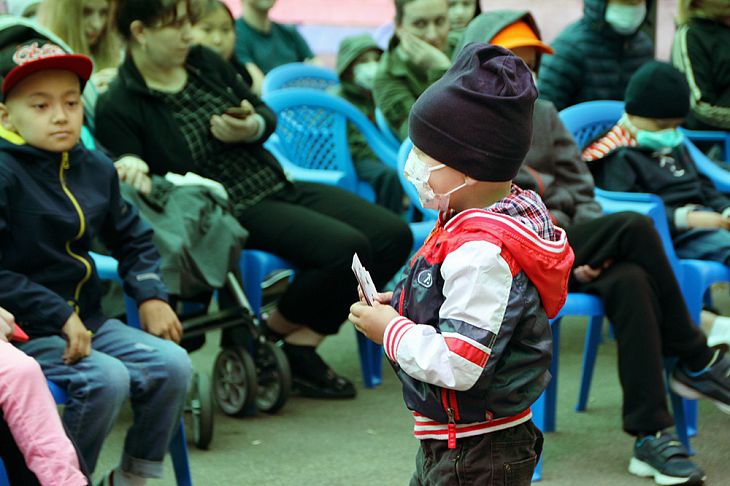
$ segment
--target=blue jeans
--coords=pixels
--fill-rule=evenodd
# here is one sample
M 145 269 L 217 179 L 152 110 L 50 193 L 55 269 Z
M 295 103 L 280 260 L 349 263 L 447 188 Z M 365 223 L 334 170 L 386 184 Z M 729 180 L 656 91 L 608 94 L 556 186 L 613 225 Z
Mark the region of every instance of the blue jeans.
M 191 375 L 191 363 L 185 350 L 173 343 L 128 326 L 117 320 L 107 320 L 92 337 L 92 354 L 73 365 L 65 365 L 62 357 L 67 343 L 60 335 L 33 339 L 20 348 L 38 361 L 46 377 L 66 390 L 68 397 L 63 416 L 64 421 L 90 471 L 94 471 L 103 442 L 113 426 L 121 406 L 126 398 L 130 398 L 134 416 L 134 421 L 126 436 L 121 466 L 123 470 L 144 477 L 162 477 L 162 463 L 170 441 L 179 424 Z
M 730 231 L 723 229 L 691 229 L 681 232 L 673 237 L 674 246 L 678 257 L 684 259 L 694 259 L 715 261 L 726 264 L 730 264 Z

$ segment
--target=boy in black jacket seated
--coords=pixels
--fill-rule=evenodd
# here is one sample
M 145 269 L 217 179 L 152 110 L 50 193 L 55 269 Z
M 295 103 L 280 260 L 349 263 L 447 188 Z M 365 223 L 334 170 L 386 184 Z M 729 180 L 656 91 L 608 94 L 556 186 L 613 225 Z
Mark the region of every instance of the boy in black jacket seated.
M 142 485 L 147 478 L 162 476 L 162 462 L 182 410 L 192 367 L 186 352 L 174 343 L 180 340 L 182 327 L 167 301 L 166 291 L 158 275 L 158 254 L 151 241 L 151 230 L 141 222 L 135 210 L 121 198 L 118 177 L 112 162 L 101 153 L 88 151 L 78 143 L 83 119 L 81 92 L 92 71 L 92 61 L 86 56 L 68 54 L 46 38 L 14 37 L 0 51 L 0 75 L 2 79 L 0 158 L 0 305 L 10 310 L 31 339 L 20 348 L 39 362 L 46 376 L 66 390 L 68 397 L 63 419 L 90 470 L 94 470 L 103 441 L 114 423 L 123 401 L 130 396 L 135 420 L 127 435 L 120 465 L 103 478 L 103 483 Z M 118 261 L 126 292 L 137 301 L 143 332 L 102 315 L 100 281 L 89 252 L 92 239 L 100 237 Z
M 625 97 L 625 114 L 614 127 L 583 151 L 582 158 L 587 162 L 598 187 L 615 191 L 646 192 L 660 195 L 667 209 L 668 221 L 677 255 L 681 258 L 711 260 L 730 264 L 730 198 L 719 192 L 708 178 L 699 173 L 690 155 L 682 143 L 684 135 L 677 129 L 689 112 L 689 88 L 684 77 L 677 69 L 666 63 L 654 61 L 643 66 L 630 80 Z

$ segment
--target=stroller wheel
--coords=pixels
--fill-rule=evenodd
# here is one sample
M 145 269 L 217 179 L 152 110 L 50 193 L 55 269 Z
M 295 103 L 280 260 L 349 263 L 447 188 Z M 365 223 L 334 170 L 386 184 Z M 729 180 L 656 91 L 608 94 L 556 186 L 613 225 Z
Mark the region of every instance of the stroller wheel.
M 203 372 L 194 372 L 190 393 L 190 405 L 192 432 L 193 439 L 197 448 L 205 450 L 208 448 L 213 436 L 213 399 L 209 374 Z
M 234 416 L 245 416 L 253 404 L 257 393 L 256 367 L 251 357 L 244 347 L 224 347 L 219 353 L 214 364 L 214 371 L 213 386 L 217 403 L 226 414 Z
M 255 402 L 258 409 L 268 413 L 274 413 L 281 409 L 288 399 L 291 389 L 292 378 L 289 363 L 283 351 L 275 344 L 266 339 L 255 344 L 255 360 L 258 389 Z

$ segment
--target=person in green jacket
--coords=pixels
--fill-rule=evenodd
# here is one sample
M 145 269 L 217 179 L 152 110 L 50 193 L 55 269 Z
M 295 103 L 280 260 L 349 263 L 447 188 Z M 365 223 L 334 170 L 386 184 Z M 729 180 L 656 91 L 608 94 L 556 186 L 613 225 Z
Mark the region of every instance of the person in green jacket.
M 408 136 L 408 116 L 411 108 L 420 94 L 443 75 L 451 64 L 448 46 L 449 22 L 447 0 L 394 0 L 396 13 L 395 21 L 396 31 L 390 42 L 387 50 L 381 58 L 373 89 L 376 106 L 380 109 L 396 136 L 402 140 Z
M 690 89 L 691 111 L 685 122 L 687 128 L 698 130 L 719 130 L 730 131 L 730 64 L 730 3 L 726 0 L 681 0 L 679 7 L 679 18 L 680 26 L 675 35 L 671 62 L 686 76 Z
M 382 50 L 368 33 L 344 38 L 339 47 L 336 63 L 336 69 L 341 84 L 333 88 L 333 92 L 355 106 L 374 123 L 375 119 L 375 104 L 372 94 L 374 80 Z M 370 148 L 363 134 L 354 125 L 348 124 L 348 141 L 351 157 L 358 177 L 370 183 L 376 193 L 376 203 L 398 214 L 403 211 L 403 192 L 396 169 L 384 164 Z

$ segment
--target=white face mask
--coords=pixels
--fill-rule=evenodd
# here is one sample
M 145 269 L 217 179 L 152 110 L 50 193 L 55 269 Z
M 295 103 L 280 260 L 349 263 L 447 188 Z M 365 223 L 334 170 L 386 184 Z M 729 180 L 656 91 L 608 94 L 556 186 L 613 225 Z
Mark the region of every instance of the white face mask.
M 377 60 L 365 63 L 358 64 L 353 68 L 354 81 L 357 85 L 371 92 L 375 81 L 374 80 L 377 72 L 378 64 Z
M 447 167 L 444 163 L 430 167 L 420 159 L 413 149 L 410 151 L 404 169 L 404 174 L 407 180 L 416 187 L 421 205 L 427 209 L 434 209 L 440 211 L 446 211 L 449 207 L 450 195 L 466 186 L 466 181 L 460 185 L 443 194 L 436 194 L 428 183 L 431 172 Z
M 628 35 L 636 32 L 646 18 L 647 10 L 646 3 L 644 2 L 637 5 L 609 4 L 606 9 L 605 19 L 608 24 L 612 27 L 615 32 L 621 35 Z

